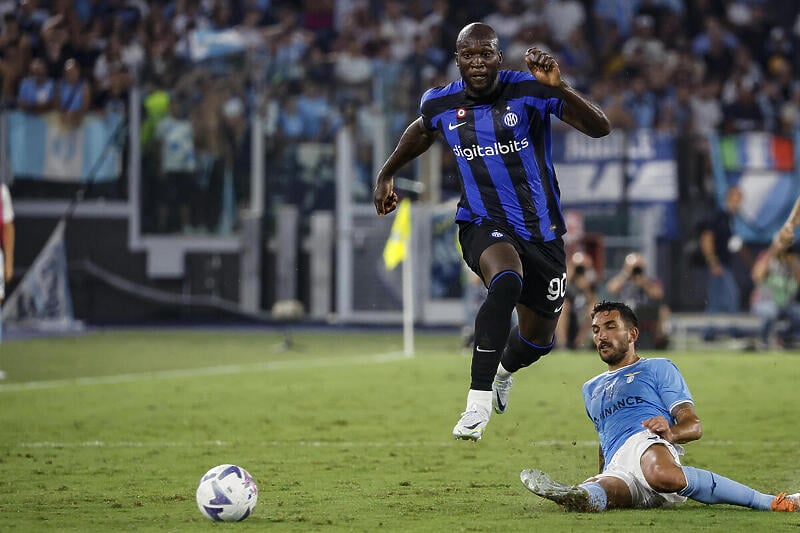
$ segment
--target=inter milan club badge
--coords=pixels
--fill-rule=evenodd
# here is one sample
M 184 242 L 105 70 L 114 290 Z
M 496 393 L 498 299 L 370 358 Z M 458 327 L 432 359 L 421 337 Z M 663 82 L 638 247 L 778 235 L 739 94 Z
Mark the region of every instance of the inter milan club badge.
M 510 110 L 510 107 L 507 107 L 507 113 L 503 117 L 503 122 L 505 126 L 509 128 L 513 128 L 519 122 L 519 118 L 514 112 Z
M 456 117 L 459 119 L 464 118 L 466 115 L 466 109 L 464 108 L 458 108 L 456 112 Z

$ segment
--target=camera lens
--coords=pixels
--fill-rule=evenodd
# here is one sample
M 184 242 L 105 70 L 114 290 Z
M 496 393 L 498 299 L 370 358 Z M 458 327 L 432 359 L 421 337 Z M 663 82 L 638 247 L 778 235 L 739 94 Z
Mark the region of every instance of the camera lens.
M 637 266 L 632 269 L 632 275 L 637 276 L 642 274 L 643 273 L 643 269 L 641 266 Z

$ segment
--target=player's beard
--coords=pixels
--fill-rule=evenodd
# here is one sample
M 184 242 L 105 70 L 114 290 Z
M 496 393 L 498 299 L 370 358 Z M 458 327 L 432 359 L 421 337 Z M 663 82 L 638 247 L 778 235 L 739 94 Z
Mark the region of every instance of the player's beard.
M 626 334 L 624 339 L 616 339 L 602 343 L 597 346 L 597 350 L 600 357 L 608 366 L 615 366 L 625 359 L 629 353 L 630 348 L 630 344 L 628 341 L 628 335 Z

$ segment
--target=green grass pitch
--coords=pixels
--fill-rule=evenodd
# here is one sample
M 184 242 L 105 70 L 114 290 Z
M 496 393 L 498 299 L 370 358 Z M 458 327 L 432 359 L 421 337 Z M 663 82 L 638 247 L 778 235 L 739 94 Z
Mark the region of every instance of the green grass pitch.
M 228 531 L 602 531 L 800 531 L 800 515 L 759 512 L 728 506 L 706 506 L 692 502 L 670 509 L 572 515 L 526 491 L 518 480 L 520 469 L 538 467 L 567 482 L 579 482 L 597 470 L 597 442 L 583 410 L 579 386 L 605 368 L 595 353 L 556 351 L 517 376 L 507 414 L 494 416 L 480 443 L 456 441 L 449 436 L 465 402 L 470 362 L 453 333 L 417 334 L 415 357 L 403 358 L 401 332 L 348 333 L 332 330 L 294 333 L 292 349 L 283 349 L 281 332 L 246 330 L 146 330 L 104 331 L 68 338 L 5 342 L 0 350 L 0 366 L 9 376 L 0 383 L 0 531 Z M 703 440 L 688 445 L 684 463 L 707 468 L 767 492 L 800 490 L 798 451 L 798 391 L 800 387 L 800 353 L 761 354 L 665 352 L 684 371 L 705 428 Z M 200 515 L 193 498 L 199 478 L 210 466 L 230 462 L 247 468 L 260 486 L 259 502 L 251 518 L 237 524 L 214 524 Z

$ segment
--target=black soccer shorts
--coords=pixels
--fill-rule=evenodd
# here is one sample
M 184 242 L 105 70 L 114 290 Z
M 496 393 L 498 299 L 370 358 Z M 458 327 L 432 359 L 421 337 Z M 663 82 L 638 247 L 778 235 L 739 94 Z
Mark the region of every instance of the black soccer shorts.
M 513 245 L 519 255 L 523 268 L 523 286 L 519 302 L 528 307 L 549 318 L 557 318 L 562 309 L 566 292 L 566 256 L 562 237 L 546 242 L 533 242 L 525 240 L 503 225 L 485 220 L 482 224 L 459 222 L 459 239 L 464 259 L 469 268 L 483 279 L 479 264 L 480 255 L 490 246 L 499 242 L 507 242 Z M 485 283 L 492 280 L 484 280 Z

